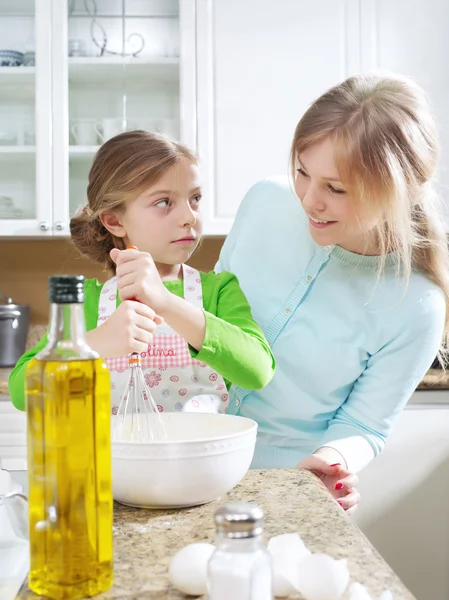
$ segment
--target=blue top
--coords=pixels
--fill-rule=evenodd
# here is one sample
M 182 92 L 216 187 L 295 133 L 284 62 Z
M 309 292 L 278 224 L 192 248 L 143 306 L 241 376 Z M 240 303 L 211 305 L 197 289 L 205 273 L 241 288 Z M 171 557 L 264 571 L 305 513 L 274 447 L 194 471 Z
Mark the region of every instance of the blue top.
M 237 387 L 232 389 L 228 412 L 252 418 L 259 423 L 258 441 L 252 467 L 258 468 L 293 467 L 303 458 L 321 446 L 331 446 L 341 452 L 351 470 L 357 471 L 382 450 L 396 418 L 436 356 L 442 337 L 445 318 L 445 300 L 442 290 L 422 274 L 413 271 L 408 285 L 401 274 L 394 254 L 388 255 L 383 272 L 379 274 L 379 257 L 355 255 L 337 246 L 319 247 L 310 236 L 307 218 L 287 177 L 261 181 L 250 189 L 240 206 L 235 222 L 222 250 L 216 270 L 227 270 L 236 274 L 252 308 L 253 316 L 265 332 L 277 362 L 277 370 L 273 379 L 262 391 L 250 391 Z

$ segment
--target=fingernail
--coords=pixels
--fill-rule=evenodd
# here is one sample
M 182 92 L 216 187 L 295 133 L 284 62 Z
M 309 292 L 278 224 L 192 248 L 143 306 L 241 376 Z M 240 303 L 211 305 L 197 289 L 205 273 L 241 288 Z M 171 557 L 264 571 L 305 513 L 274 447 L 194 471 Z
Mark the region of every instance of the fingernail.
M 335 463 L 330 465 L 332 467 L 338 466 L 341 466 L 341 463 Z
M 335 486 L 335 490 L 340 490 L 344 487 L 342 483 L 340 482 L 339 484 L 338 482 Z
M 342 502 L 338 501 L 338 503 L 342 508 L 343 506 Z

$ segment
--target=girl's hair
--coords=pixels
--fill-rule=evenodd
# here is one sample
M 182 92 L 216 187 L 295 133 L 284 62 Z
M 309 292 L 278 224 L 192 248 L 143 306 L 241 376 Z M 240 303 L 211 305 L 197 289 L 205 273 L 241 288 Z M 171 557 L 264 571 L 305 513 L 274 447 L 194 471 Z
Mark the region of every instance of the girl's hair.
M 334 142 L 335 152 L 334 160 L 342 181 L 361 210 L 360 215 L 383 215 L 376 227 L 382 271 L 387 253 L 395 252 L 398 257 L 398 267 L 408 282 L 412 269 L 423 272 L 443 290 L 446 300 L 446 331 L 449 325 L 449 256 L 445 230 L 438 210 L 436 194 L 432 191 L 432 181 L 438 161 L 438 145 L 435 125 L 425 92 L 409 78 L 393 75 L 369 75 L 351 77 L 326 92 L 312 104 L 297 125 L 291 150 L 291 165 L 294 175 L 298 156 L 306 147 L 328 138 Z
M 72 240 L 79 252 L 115 273 L 115 265 L 109 255 L 110 249 L 115 248 L 125 249 L 123 240 L 111 234 L 103 225 L 100 219 L 102 213 L 109 210 L 123 211 L 127 203 L 133 200 L 158 181 L 169 168 L 185 160 L 197 164 L 197 159 L 187 147 L 160 135 L 141 130 L 137 130 L 120 134 L 112 138 L 102 145 L 95 157 L 89 173 L 87 192 L 88 203 L 69 221 Z

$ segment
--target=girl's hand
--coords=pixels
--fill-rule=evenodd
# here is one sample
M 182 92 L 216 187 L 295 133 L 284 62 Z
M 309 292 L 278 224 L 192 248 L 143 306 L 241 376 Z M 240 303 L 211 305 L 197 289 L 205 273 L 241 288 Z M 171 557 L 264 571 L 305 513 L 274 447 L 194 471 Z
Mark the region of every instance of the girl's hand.
M 149 253 L 139 251 L 135 249 L 128 249 L 121 251 L 117 249 L 112 249 L 110 253 L 112 260 L 116 263 L 117 285 L 120 299 L 123 301 L 133 299 L 145 304 L 156 312 L 160 314 L 166 305 L 171 294 L 164 285 L 162 281 L 152 258 Z
M 90 331 L 86 335 L 86 340 L 89 346 L 104 358 L 120 357 L 135 352 L 139 353 L 147 350 L 148 345 L 152 343 L 154 330 L 162 320 L 153 310 L 146 305 L 138 302 L 129 300 L 122 302 L 119 306 L 105 322 L 95 329 Z
M 328 490 L 338 503 L 346 512 L 347 514 L 351 514 L 356 511 L 360 500 L 360 495 L 356 488 L 358 481 L 358 477 L 346 469 L 340 464 L 329 465 L 324 459 L 316 455 L 312 454 L 300 462 L 296 467 L 309 470 L 322 480 Z

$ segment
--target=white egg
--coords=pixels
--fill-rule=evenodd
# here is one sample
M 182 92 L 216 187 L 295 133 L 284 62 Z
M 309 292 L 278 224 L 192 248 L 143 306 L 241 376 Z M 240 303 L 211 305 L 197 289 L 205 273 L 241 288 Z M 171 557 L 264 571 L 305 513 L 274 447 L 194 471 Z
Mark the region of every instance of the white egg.
M 215 549 L 214 545 L 207 543 L 196 543 L 186 546 L 174 555 L 170 563 L 169 572 L 169 578 L 175 588 L 188 595 L 196 596 L 206 594 L 207 570 L 207 565 L 210 558 Z
M 349 591 L 349 600 L 371 600 L 371 596 L 365 586 L 357 582 L 355 582 L 350 586 Z
M 286 564 L 285 555 L 280 554 L 272 557 L 273 583 L 273 592 L 275 597 L 285 598 L 296 594 L 297 591 L 293 584 L 291 574 L 295 580 L 296 578 L 296 574 L 297 564 L 293 562 Z
M 272 537 L 269 541 L 267 547 L 272 557 L 273 573 L 273 590 L 275 597 L 287 597 L 296 594 L 297 576 L 298 566 L 300 562 L 311 554 L 300 537 L 297 533 L 289 533 Z
M 300 536 L 296 533 L 281 534 L 283 535 L 274 536 L 270 539 L 267 545 L 267 549 L 273 556 L 281 554 L 287 555 L 298 561 L 308 556 L 312 553 L 308 550 Z
M 349 581 L 349 573 L 346 560 L 336 560 L 325 554 L 313 554 L 299 563 L 298 567 L 297 590 L 304 596 L 305 600 L 336 600 L 341 597 L 347 586 Z

